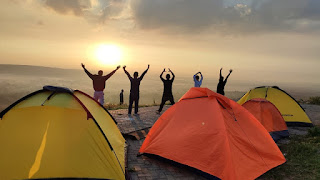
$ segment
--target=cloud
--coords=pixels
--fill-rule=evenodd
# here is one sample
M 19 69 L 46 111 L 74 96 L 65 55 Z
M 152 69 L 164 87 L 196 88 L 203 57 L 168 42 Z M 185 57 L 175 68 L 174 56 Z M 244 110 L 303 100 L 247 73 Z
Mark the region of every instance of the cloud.
M 109 20 L 120 19 L 121 19 L 123 10 L 126 9 L 126 0 L 43 0 L 43 5 L 48 8 L 51 9 L 60 14 L 65 14 L 63 15 L 72 14 L 76 16 L 77 16 L 86 18 L 88 21 L 98 23 L 104 23 Z
M 140 0 L 138 1 L 133 1 L 131 5 L 136 22 L 141 28 L 148 29 L 158 28 L 165 27 L 172 27 L 177 26 L 185 28 L 201 28 L 209 26 L 217 21 L 219 14 L 222 14 L 223 6 L 223 1 L 221 0 L 214 1 L 210 0 L 202 0 L 201 3 L 199 1 L 189 0 L 181 1 L 183 0 Z
M 111 19 L 115 19 L 119 18 L 121 14 L 125 8 L 126 4 L 126 1 L 122 0 L 112 0 L 114 1 L 110 1 L 107 5 L 103 7 L 101 15 L 100 19 L 101 18 L 102 20 Z
M 123 26 L 133 27 L 144 30 L 159 30 L 167 32 L 198 33 L 205 31 L 210 33 L 235 34 L 246 34 L 266 32 L 292 31 L 301 32 L 318 31 L 320 26 L 320 0 L 198 0 L 200 1 L 192 0 L 43 0 L 45 6 L 61 14 L 72 14 L 86 18 L 90 22 L 101 24 L 109 23 L 110 21 L 117 22 Z
M 302 14 L 302 17 L 310 19 L 319 21 L 320 17 L 320 1 L 316 0 L 310 0 L 306 6 L 306 7 Z
M 45 0 L 44 5 L 49 8 L 59 13 L 63 14 L 67 14 L 71 13 L 77 16 L 83 16 L 86 11 L 91 8 L 91 1 L 89 0 Z
M 210 30 L 215 32 L 226 33 L 247 33 L 269 31 L 298 31 L 315 30 L 319 21 L 320 13 L 320 0 L 264 0 L 254 1 L 244 0 L 240 1 L 224 0 L 203 0 L 199 1 L 189 0 L 137 0 L 132 2 L 131 6 L 135 20 L 138 26 L 143 29 L 171 29 L 176 28 L 182 30 L 187 30 L 193 32 L 201 30 Z M 300 22 L 308 22 L 302 26 Z

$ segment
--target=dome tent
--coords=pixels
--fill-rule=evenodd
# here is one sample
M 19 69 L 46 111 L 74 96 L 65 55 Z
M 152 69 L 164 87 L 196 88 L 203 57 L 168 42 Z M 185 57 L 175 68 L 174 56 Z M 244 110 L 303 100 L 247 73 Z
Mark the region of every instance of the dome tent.
M 254 98 L 261 98 L 265 99 L 269 101 L 274 105 L 275 105 L 282 115 L 285 121 L 288 126 L 307 126 L 312 127 L 313 125 L 306 113 L 299 103 L 291 96 L 288 93 L 276 86 L 260 86 L 262 87 L 257 87 L 252 89 L 245 94 L 238 102 L 241 105 L 245 103 L 247 101 Z
M 43 89 L 30 94 L 22 98 L 0 113 L 0 142 L 1 146 L 0 151 L 0 168 L 1 170 L 0 179 L 69 179 L 85 178 L 92 179 L 125 179 L 125 159 L 124 154 L 125 144 L 125 140 L 119 130 L 112 116 L 102 106 L 89 96 L 81 91 L 58 87 L 46 86 Z
M 235 102 L 206 88 L 191 88 L 179 101 L 160 116 L 149 132 L 139 151 L 142 154 L 153 154 L 197 169 L 221 179 L 255 179 L 267 171 L 285 162 L 283 155 L 267 131 L 258 121 L 255 117 L 244 108 Z
M 289 132 L 286 124 L 281 114 L 277 108 L 270 102 L 265 99 L 259 98 L 254 98 L 244 103 L 242 106 L 246 108 L 250 113 L 254 115 L 259 122 L 263 125 L 270 134 L 275 141 L 277 142 L 279 139 L 284 138 L 289 136 Z

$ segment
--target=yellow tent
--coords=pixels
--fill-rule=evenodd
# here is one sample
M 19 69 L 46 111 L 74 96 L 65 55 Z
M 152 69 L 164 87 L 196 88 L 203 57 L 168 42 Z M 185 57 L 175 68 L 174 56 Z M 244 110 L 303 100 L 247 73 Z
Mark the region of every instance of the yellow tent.
M 238 102 L 238 103 L 242 105 L 243 104 L 247 101 L 251 99 L 258 98 L 263 98 L 269 101 L 273 104 L 275 105 L 282 115 L 288 126 L 313 126 L 312 122 L 310 120 L 304 110 L 301 106 L 296 100 L 283 90 L 276 86 L 268 87 L 270 86 L 260 86 L 262 87 L 257 87 L 253 89 L 252 89 L 243 96 Z
M 119 130 L 112 116 L 98 103 L 89 96 L 82 92 L 77 90 L 73 91 L 69 89 L 49 86 L 45 86 L 43 89 L 30 94 L 19 100 L 0 113 L 0 179 L 22 179 L 73 178 L 116 179 L 125 179 L 125 157 L 124 153 L 125 145 L 125 140 Z

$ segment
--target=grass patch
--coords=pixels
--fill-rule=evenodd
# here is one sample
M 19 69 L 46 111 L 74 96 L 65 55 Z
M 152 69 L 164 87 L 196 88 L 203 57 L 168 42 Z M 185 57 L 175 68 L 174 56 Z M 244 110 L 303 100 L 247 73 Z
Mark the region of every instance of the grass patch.
M 310 104 L 320 105 L 320 96 L 316 96 L 314 97 L 310 97 L 308 101 L 309 105 Z
M 308 132 L 308 136 L 313 137 L 319 137 L 320 135 L 320 128 L 318 127 L 313 127 L 309 129 Z
M 275 168 L 262 175 L 259 179 L 265 179 L 280 180 L 284 179 L 297 180 L 304 179 L 313 180 L 320 179 L 320 129 L 316 127 L 310 129 L 307 136 L 295 136 L 290 139 L 290 143 L 279 147 L 282 153 L 286 154 L 287 163 L 286 163 Z

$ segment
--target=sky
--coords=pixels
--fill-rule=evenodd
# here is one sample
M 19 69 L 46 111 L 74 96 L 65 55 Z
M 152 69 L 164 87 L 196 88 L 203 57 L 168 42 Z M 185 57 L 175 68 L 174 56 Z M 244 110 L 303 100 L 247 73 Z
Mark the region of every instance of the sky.
M 244 79 L 251 81 L 295 83 L 320 89 L 319 79 L 320 75 L 320 0 L 314 0 L 148 0 L 0 0 L 0 64 L 19 64 L 76 69 L 80 69 L 80 63 L 85 63 L 87 68 L 94 70 L 101 69 L 114 69 L 116 64 L 103 64 L 97 60 L 94 53 L 96 48 L 99 44 L 113 44 L 121 49 L 122 55 L 118 65 L 127 65 L 127 70 L 144 70 L 150 63 L 152 72 L 160 74 L 163 68 L 170 68 L 181 76 L 190 76 L 201 70 L 206 77 L 216 77 L 221 66 L 225 75 L 229 69 L 233 69 L 234 80 Z

